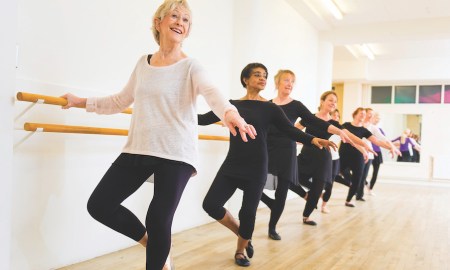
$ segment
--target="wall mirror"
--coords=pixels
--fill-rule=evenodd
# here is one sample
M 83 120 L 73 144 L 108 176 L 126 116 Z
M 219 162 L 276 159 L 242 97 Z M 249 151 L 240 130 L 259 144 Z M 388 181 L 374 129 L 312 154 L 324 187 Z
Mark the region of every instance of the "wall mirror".
M 421 137 L 422 115 L 418 114 L 406 114 L 384 113 L 379 112 L 380 121 L 378 125 L 385 132 L 387 139 L 393 140 L 402 136 L 406 130 L 410 130 L 411 132 L 410 136 L 413 136 L 413 138 L 420 146 Z M 403 162 L 420 163 L 420 152 L 415 149 L 409 144 L 408 150 L 410 157 L 405 156 L 405 158 L 400 158 L 400 160 L 396 157 L 392 158 L 388 151 L 384 149 L 382 149 L 383 158 L 384 162 L 392 163 Z M 400 140 L 395 142 L 396 145 L 399 146 Z

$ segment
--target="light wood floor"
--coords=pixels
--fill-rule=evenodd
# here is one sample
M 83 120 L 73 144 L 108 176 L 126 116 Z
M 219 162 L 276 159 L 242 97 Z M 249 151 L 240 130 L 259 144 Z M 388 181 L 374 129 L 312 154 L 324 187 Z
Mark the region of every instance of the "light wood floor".
M 316 210 L 311 217 L 320 224 L 315 227 L 304 225 L 300 222 L 304 203 L 303 199 L 293 199 L 288 201 L 283 215 L 277 229 L 282 237 L 281 241 L 270 240 L 267 236 L 268 208 L 259 209 L 253 239 L 256 254 L 251 261 L 250 269 L 266 270 L 281 269 L 373 269 L 450 269 L 450 185 L 434 186 L 427 185 L 421 186 L 398 183 L 379 183 L 376 187 L 376 196 L 366 195 L 366 202 L 356 202 L 356 208 L 345 207 L 343 202 L 348 188 L 336 183 L 332 199 L 329 204 L 331 213 L 325 215 Z M 226 229 L 216 222 L 173 235 L 173 254 L 176 270 L 229 269 L 243 269 L 234 264 L 233 256 L 237 239 Z M 145 260 L 144 248 L 137 246 L 64 268 L 60 270 L 144 270 Z

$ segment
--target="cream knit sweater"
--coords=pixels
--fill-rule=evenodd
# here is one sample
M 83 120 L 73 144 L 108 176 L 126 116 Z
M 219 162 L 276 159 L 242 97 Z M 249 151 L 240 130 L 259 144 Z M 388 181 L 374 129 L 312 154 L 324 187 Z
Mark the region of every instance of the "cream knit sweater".
M 217 88 L 209 81 L 205 72 L 196 60 L 189 58 L 183 59 L 172 65 L 160 67 L 150 66 L 147 62 L 147 55 L 140 58 L 127 84 L 121 92 L 107 97 L 88 98 L 86 108 L 87 112 L 95 112 L 99 114 L 110 114 L 119 113 L 134 103 L 127 144 L 123 148 L 124 153 L 147 155 L 188 163 L 198 170 L 198 134 L 196 102 L 198 95 L 202 95 L 215 114 L 222 120 L 227 110 L 237 110 L 221 94 Z

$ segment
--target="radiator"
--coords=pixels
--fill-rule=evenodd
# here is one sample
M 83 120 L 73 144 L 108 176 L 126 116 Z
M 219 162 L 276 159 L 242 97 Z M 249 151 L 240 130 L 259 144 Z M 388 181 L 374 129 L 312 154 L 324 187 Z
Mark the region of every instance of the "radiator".
M 432 173 L 432 177 L 435 179 L 439 179 L 450 180 L 450 156 L 435 156 L 433 158 Z

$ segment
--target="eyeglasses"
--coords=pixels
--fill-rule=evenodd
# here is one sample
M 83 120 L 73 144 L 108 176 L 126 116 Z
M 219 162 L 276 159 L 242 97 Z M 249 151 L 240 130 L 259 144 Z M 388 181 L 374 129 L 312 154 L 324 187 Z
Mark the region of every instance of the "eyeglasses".
M 262 78 L 267 79 L 268 76 L 267 73 L 256 72 L 251 75 L 254 76 L 257 78 Z

